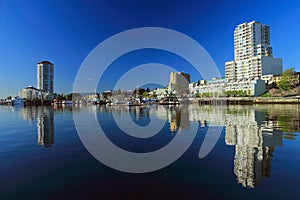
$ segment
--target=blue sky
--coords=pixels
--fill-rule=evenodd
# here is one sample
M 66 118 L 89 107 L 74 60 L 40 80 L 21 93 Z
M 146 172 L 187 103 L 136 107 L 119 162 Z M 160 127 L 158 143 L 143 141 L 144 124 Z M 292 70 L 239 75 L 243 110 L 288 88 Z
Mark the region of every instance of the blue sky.
M 224 76 L 224 62 L 233 59 L 233 31 L 237 24 L 254 20 L 270 26 L 273 56 L 283 58 L 284 69 L 294 66 L 296 70 L 300 70 L 299 50 L 300 46 L 300 1 L 262 1 L 258 0 L 240 1 L 211 0 L 207 1 L 170 1 L 154 0 L 144 1 L 140 0 L 122 1 L 109 0 L 105 1 L 92 1 L 20 0 L 16 1 L 10 0 L 0 0 L 0 98 L 17 94 L 19 90 L 29 85 L 36 85 L 36 63 L 43 60 L 48 60 L 55 64 L 55 91 L 59 93 L 70 93 L 77 72 L 81 64 L 90 51 L 102 41 L 115 34 L 132 28 L 152 26 L 169 28 L 183 33 L 193 38 L 205 48 L 217 65 L 220 71 Z M 118 65 L 141 64 L 154 61 L 172 65 L 178 65 L 178 69 L 184 71 L 190 71 L 183 67 L 187 63 L 176 58 L 170 60 L 172 56 L 162 52 L 163 56 L 159 56 L 159 52 L 149 52 L 149 56 L 145 56 L 146 52 L 137 52 L 135 56 L 130 55 L 127 59 L 122 57 L 114 63 L 116 67 L 106 71 L 107 84 L 104 80 L 101 89 L 109 89 L 114 79 L 118 79 Z M 199 77 L 191 73 L 192 81 L 196 81 Z

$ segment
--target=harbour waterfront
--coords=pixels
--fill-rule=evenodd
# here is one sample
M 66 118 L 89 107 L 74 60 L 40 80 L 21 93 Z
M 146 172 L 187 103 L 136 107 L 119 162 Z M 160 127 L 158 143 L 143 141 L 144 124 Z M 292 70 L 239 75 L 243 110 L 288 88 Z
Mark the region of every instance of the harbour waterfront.
M 110 106 L 32 106 L 22 107 L 0 106 L 0 160 L 0 199 L 55 199 L 70 198 L 75 199 L 92 197 L 107 198 L 160 198 L 164 197 L 184 199 L 190 198 L 210 198 L 227 199 L 232 198 L 255 199 L 270 198 L 277 199 L 288 198 L 295 199 L 299 196 L 298 192 L 300 176 L 299 171 L 300 161 L 299 154 L 300 148 L 299 129 L 300 131 L 299 105 L 285 105 L 269 104 L 228 106 L 224 105 L 211 105 L 184 104 L 175 106 L 152 105 L 144 107 Z M 98 120 L 109 139 L 123 149 L 134 152 L 149 152 L 159 149 L 170 142 L 176 134 L 181 134 L 182 140 L 189 136 L 188 131 L 195 127 L 199 127 L 195 140 L 181 158 L 165 168 L 154 172 L 142 174 L 133 174 L 116 171 L 104 165 L 91 156 L 82 144 L 76 131 L 73 119 L 73 111 L 80 115 L 91 114 L 97 116 Z M 165 122 L 163 129 L 155 136 L 145 139 L 131 137 L 120 130 L 116 125 L 114 117 L 121 117 L 129 113 L 136 125 L 145 126 L 151 122 L 149 115 Z M 220 127 L 224 128 L 216 145 L 206 157 L 199 159 L 199 150 L 209 127 Z M 185 136 L 182 130 L 188 130 Z

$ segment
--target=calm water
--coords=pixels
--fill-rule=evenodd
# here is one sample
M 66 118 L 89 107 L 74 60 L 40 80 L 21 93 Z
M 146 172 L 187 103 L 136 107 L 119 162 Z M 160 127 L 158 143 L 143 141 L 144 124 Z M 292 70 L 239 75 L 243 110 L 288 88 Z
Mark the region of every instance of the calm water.
M 299 134 L 300 126 L 299 115 L 300 107 L 296 105 L 268 105 L 246 106 L 213 106 L 184 105 L 175 107 L 156 106 L 140 108 L 94 106 L 82 107 L 33 107 L 17 108 L 0 105 L 0 199 L 78 199 L 94 197 L 105 199 L 144 198 L 203 199 L 260 199 L 264 198 L 281 199 L 298 199 L 300 186 L 300 139 Z M 190 136 L 183 131 L 198 127 L 198 132 L 192 144 L 182 157 L 170 165 L 158 171 L 141 174 L 133 174 L 117 171 L 104 165 L 94 158 L 84 147 L 76 131 L 73 119 L 73 111 L 78 115 L 92 114 L 97 117 L 108 138 L 121 148 L 135 152 L 147 152 L 159 149 L 170 142 L 178 134 L 182 134 L 182 140 Z M 147 126 L 150 122 L 149 115 L 165 122 L 163 129 L 155 136 L 145 139 L 139 139 L 126 135 L 115 124 L 113 114 L 120 117 L 129 113 L 134 122 L 141 126 Z M 222 132 L 216 145 L 206 157 L 199 159 L 198 154 L 209 127 L 223 127 Z

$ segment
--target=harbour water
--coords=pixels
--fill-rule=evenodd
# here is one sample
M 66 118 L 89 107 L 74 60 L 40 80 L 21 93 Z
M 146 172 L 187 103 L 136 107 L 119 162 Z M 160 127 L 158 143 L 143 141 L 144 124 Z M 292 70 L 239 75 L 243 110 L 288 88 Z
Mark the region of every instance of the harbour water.
M 145 107 L 107 106 L 65 106 L 61 107 L 45 106 L 29 106 L 21 108 L 0 105 L 0 199 L 86 199 L 90 198 L 109 199 L 140 198 L 207 199 L 298 199 L 300 184 L 300 139 L 299 134 L 300 126 L 300 105 L 254 105 L 216 106 L 189 104 L 191 105 L 169 106 L 156 105 Z M 188 131 L 198 127 L 196 136 L 188 150 L 177 160 L 165 168 L 153 172 L 136 174 L 117 171 L 101 163 L 88 152 L 79 137 L 74 124 L 73 115 L 92 115 L 96 116 L 108 138 L 118 146 L 128 151 L 137 152 L 148 152 L 160 149 L 171 141 L 178 133 L 183 140 L 189 137 Z M 161 131 L 155 136 L 148 138 L 135 138 L 124 133 L 117 125 L 114 119 L 129 114 L 133 121 L 141 127 L 148 125 L 154 118 L 165 122 Z M 199 150 L 205 138 L 208 134 L 208 128 L 219 127 L 221 131 L 215 146 L 204 158 L 199 158 Z

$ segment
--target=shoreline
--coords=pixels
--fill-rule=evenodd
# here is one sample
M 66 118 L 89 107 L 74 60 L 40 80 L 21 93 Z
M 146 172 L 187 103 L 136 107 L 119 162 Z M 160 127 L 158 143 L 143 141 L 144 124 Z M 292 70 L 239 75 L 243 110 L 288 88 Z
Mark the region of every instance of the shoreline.
M 300 96 L 296 96 L 298 97 L 229 97 L 209 98 L 190 98 L 186 101 L 180 102 L 180 104 L 185 104 L 196 103 L 200 105 L 242 105 L 263 104 L 300 104 Z M 48 100 L 49 101 L 34 101 L 26 102 L 24 106 L 36 106 L 49 105 L 53 105 L 53 102 Z M 9 105 L 14 106 L 12 105 L 14 104 L 5 102 L 4 104 L 2 101 L 0 105 Z
M 214 104 L 221 105 L 242 105 L 261 104 L 300 104 L 300 97 L 252 97 L 224 97 L 222 98 L 202 98 L 195 100 L 196 102 L 197 100 L 200 105 L 216 105 Z

